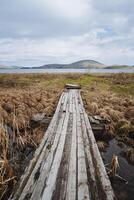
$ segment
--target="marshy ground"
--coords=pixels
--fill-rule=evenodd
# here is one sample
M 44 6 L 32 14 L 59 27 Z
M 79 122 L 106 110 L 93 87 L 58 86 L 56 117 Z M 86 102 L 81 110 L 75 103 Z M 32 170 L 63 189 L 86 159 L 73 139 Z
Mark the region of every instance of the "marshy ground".
M 39 74 L 16 74 L 8 75 L 4 74 L 0 76 L 0 199 L 8 199 L 9 194 L 19 179 L 20 176 L 23 172 L 29 161 L 32 157 L 35 150 L 38 147 L 47 127 L 43 120 L 52 117 L 61 93 L 66 83 L 80 84 L 82 88 L 82 96 L 88 114 L 92 116 L 99 116 L 108 122 L 108 130 L 101 134 L 99 138 L 98 145 L 100 149 L 105 149 L 109 140 L 115 137 L 120 145 L 126 144 L 127 148 L 124 153 L 124 155 L 129 162 L 134 163 L 134 74 L 93 74 Z

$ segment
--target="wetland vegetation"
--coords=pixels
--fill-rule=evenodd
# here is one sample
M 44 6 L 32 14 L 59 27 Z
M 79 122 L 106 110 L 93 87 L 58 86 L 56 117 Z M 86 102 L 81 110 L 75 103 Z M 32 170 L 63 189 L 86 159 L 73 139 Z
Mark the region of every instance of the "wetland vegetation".
M 124 155 L 129 162 L 133 164 L 134 162 L 134 74 L 78 74 L 69 73 L 67 74 L 1 74 L 0 77 L 0 199 L 8 199 L 9 194 L 13 189 L 18 181 L 20 176 L 23 172 L 32 157 L 34 152 L 40 143 L 48 124 L 45 123 L 45 119 L 48 119 L 52 117 L 61 93 L 64 88 L 64 85 L 68 83 L 81 85 L 82 91 L 82 96 L 88 116 L 99 116 L 108 122 L 108 130 L 101 135 L 98 141 L 98 145 L 101 149 L 105 149 L 109 140 L 115 137 L 120 145 L 125 143 L 128 147 L 124 153 Z

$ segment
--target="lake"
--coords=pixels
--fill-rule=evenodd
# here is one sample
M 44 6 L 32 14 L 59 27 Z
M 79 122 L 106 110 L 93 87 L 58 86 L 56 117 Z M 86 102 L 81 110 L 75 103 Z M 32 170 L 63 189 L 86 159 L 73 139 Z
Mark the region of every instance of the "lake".
M 0 73 L 2 74 L 3 73 L 10 73 L 8 74 L 13 73 L 134 73 L 134 69 L 0 69 Z

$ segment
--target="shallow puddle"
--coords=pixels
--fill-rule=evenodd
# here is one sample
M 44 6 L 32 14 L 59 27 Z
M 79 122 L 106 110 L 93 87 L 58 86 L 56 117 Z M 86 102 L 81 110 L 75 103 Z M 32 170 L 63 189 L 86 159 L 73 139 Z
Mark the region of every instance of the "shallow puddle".
M 118 173 L 120 176 L 128 181 L 128 184 L 124 183 L 124 182 L 119 180 L 115 181 L 112 181 L 112 185 L 114 189 L 115 193 L 117 197 L 117 199 L 122 200 L 134 200 L 134 165 L 132 165 L 129 163 L 127 161 L 122 155 L 123 151 L 126 149 L 126 145 L 124 145 L 121 147 L 119 146 L 117 141 L 114 139 L 109 142 L 109 146 L 107 147 L 106 152 L 103 152 L 102 155 L 104 159 L 104 163 L 107 164 L 111 162 L 112 156 L 114 154 L 118 156 L 118 159 L 120 167 L 118 171 Z

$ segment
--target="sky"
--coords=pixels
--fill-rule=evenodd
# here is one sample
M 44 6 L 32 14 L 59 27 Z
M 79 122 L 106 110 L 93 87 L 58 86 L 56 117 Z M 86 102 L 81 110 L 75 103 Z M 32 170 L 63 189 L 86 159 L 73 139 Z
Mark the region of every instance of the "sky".
M 0 65 L 36 66 L 52 63 L 69 63 L 85 59 L 89 59 L 98 61 L 107 65 L 120 64 L 125 64 L 134 65 L 134 0 L 0 0 Z

